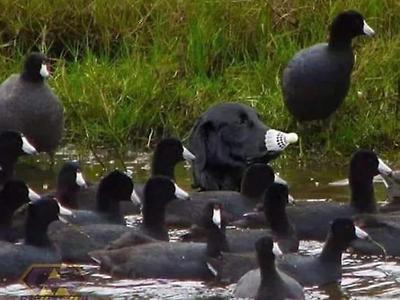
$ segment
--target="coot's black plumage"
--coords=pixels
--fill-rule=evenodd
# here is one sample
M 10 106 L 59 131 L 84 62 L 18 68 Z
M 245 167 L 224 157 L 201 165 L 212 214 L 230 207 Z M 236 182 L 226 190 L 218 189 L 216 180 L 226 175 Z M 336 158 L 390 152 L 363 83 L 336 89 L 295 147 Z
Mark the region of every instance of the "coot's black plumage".
M 24 244 L 19 244 L 15 245 L 7 242 L 0 242 L 0 279 L 4 282 L 12 281 L 18 279 L 34 264 L 50 264 L 61 263 L 61 258 L 57 251 L 53 246 L 50 241 L 47 234 L 47 229 L 50 223 L 58 220 L 59 207 L 56 201 L 50 198 L 43 198 L 29 204 L 25 228 L 25 237 Z
M 58 98 L 44 81 L 49 75 L 46 65 L 46 58 L 42 53 L 33 52 L 27 56 L 21 74 L 16 74 L 12 75 L 0 85 L 0 130 L 13 130 L 21 132 L 28 137 L 38 151 L 52 153 L 59 144 L 62 136 L 64 124 L 63 117 L 63 108 Z
M 247 272 L 257 267 L 257 263 L 254 250 L 254 246 L 257 241 L 266 235 L 270 236 L 279 247 L 281 252 L 286 253 L 297 252 L 299 243 L 293 226 L 287 217 L 285 210 L 286 204 L 288 200 L 288 190 L 287 186 L 277 183 L 273 183 L 269 189 L 265 193 L 264 207 L 266 218 L 270 226 L 270 229 L 230 229 L 226 231 L 226 237 L 230 252 L 224 253 L 216 259 L 210 258 L 209 263 L 216 271 L 216 276 L 220 281 L 227 282 L 236 282 Z
M 132 229 L 110 244 L 108 248 L 120 248 L 135 245 L 135 237 L 138 231 L 139 231 L 155 239 L 160 240 L 169 241 L 169 236 L 165 221 L 166 210 L 169 205 L 174 202 L 173 199 L 179 199 L 186 202 L 189 198 L 189 195 L 178 187 L 172 180 L 164 176 L 154 176 L 148 180 L 144 188 L 144 195 L 142 211 L 143 218 L 141 227 L 136 231 Z
M 283 271 L 297 280 L 304 286 L 311 286 L 316 285 L 320 286 L 340 280 L 342 275 L 342 253 L 350 246 L 352 242 L 358 239 L 369 239 L 367 233 L 359 228 L 354 226 L 353 221 L 349 219 L 340 218 L 334 220 L 332 224 L 321 253 L 315 256 L 304 256 L 297 254 L 288 254 L 281 257 L 278 263 L 278 267 Z
M 288 201 L 288 189 L 285 185 L 277 183 L 273 183 L 267 190 L 265 194 L 264 207 L 264 211 L 269 227 L 268 229 L 242 229 L 244 230 L 233 229 L 227 230 L 226 234 L 229 247 L 231 252 L 247 252 L 254 251 L 254 245 L 258 239 L 267 234 L 271 236 L 278 245 L 283 253 L 297 252 L 299 245 L 299 241 L 293 225 L 288 218 L 286 214 L 286 205 Z
M 351 42 L 354 37 L 361 35 L 371 35 L 375 33 L 367 24 L 361 14 L 355 11 L 346 11 L 337 15 L 331 25 L 329 39 L 328 43 L 317 44 L 311 47 L 298 52 L 291 60 L 288 64 L 283 73 L 283 90 L 284 102 L 289 111 L 297 120 L 302 121 L 320 120 L 329 117 L 342 103 L 348 92 L 350 84 L 350 78 L 354 63 L 354 57 Z
M 376 213 L 378 210 L 375 198 L 373 182 L 374 176 L 380 174 L 388 174 L 392 172 L 377 156 L 373 151 L 360 149 L 353 154 L 350 162 L 349 175 L 351 194 L 350 204 L 346 204 L 338 203 L 333 201 L 327 202 L 316 202 L 298 201 L 292 206 L 288 206 L 286 210 L 290 220 L 293 222 L 299 239 L 324 240 L 330 228 L 330 222 L 339 217 L 343 217 L 350 218 L 356 214 L 365 213 Z M 261 225 L 263 219 L 265 225 L 265 218 L 261 218 L 257 218 Z
M 87 187 L 86 181 L 84 180 L 81 169 L 78 163 L 73 161 L 65 162 L 60 170 L 57 177 L 57 184 L 56 191 L 50 193 L 51 196 L 55 196 L 61 205 L 67 208 L 72 209 L 76 209 L 80 208 L 79 203 L 79 199 L 84 200 L 83 198 L 87 198 L 89 199 L 83 202 L 96 203 L 92 200 L 95 198 L 96 189 L 92 187 L 85 193 L 80 193 L 82 189 L 86 189 Z
M 79 208 L 87 205 L 94 206 L 92 210 L 72 210 L 70 217 L 65 217 L 70 223 L 82 225 L 91 224 L 102 224 L 106 223 L 115 224 L 125 224 L 124 215 L 121 214 L 120 204 L 127 202 L 131 203 L 132 206 L 140 202 L 135 193 L 134 192 L 134 186 L 133 182 L 129 176 L 118 170 L 114 170 L 101 179 L 97 187 L 96 195 L 94 199 L 90 199 L 87 197 L 83 197 L 77 201 L 79 202 Z
M 30 195 L 29 189 L 23 181 L 19 180 L 8 180 L 4 185 L 0 193 L 0 240 L 15 242 L 19 238 L 23 238 L 23 227 L 18 224 L 13 223 L 13 217 L 15 212 L 26 204 L 36 199 Z
M 370 243 L 364 240 L 358 240 L 353 242 L 351 249 L 353 253 L 364 255 L 377 255 L 400 256 L 400 245 L 398 242 L 400 239 L 400 216 L 397 211 L 395 214 L 373 214 L 359 215 L 355 217 L 355 223 L 368 233 L 376 243 Z
M 178 163 L 185 160 L 192 161 L 196 158 L 182 143 L 180 140 L 174 137 L 169 137 L 161 140 L 156 146 L 152 157 L 151 168 L 151 176 L 165 176 L 175 181 L 175 168 Z M 140 203 L 134 205 L 125 202 L 120 204 L 122 214 L 129 215 L 140 213 Z M 136 194 L 143 203 L 144 197 L 143 192 L 145 184 L 135 182 L 134 188 Z
M 185 160 L 189 161 L 193 161 L 195 157 L 187 148 L 183 146 L 182 142 L 179 139 L 172 137 L 161 140 L 155 147 L 152 159 L 151 168 L 151 176 L 165 176 L 175 181 L 175 168 L 178 163 Z M 135 190 L 140 199 L 143 199 L 143 192 L 144 184 L 135 184 Z
M 124 225 L 112 224 L 92 224 L 80 226 L 72 226 L 69 224 L 63 224 L 59 222 L 52 224 L 49 230 L 49 235 L 54 244 L 61 250 L 63 261 L 70 262 L 81 262 L 86 263 L 91 261 L 87 252 L 103 248 L 115 240 L 111 247 L 116 248 L 135 245 L 160 240 L 168 240 L 169 238 L 167 229 L 164 220 L 165 206 L 177 197 L 183 197 L 172 181 L 168 178 L 160 176 L 156 176 L 149 179 L 145 186 L 145 199 L 143 207 L 143 219 L 142 224 L 133 227 L 128 227 Z
M 201 225 L 203 209 L 210 200 L 217 200 L 223 205 L 224 209 L 223 213 L 226 221 L 230 222 L 239 218 L 245 213 L 254 209 L 256 205 L 262 203 L 263 197 L 266 190 L 274 181 L 274 172 L 271 167 L 265 164 L 257 163 L 249 166 L 245 171 L 242 180 L 240 192 L 234 191 L 213 191 L 193 192 L 190 194 L 191 200 L 187 202 L 177 201 L 167 207 L 167 223 L 171 225 L 188 226 L 195 224 Z
M 295 299 L 304 299 L 304 294 L 303 289 L 299 283 L 296 280 L 277 269 L 275 265 L 275 255 L 273 252 L 273 243 L 271 238 L 267 237 L 263 237 L 258 240 L 255 245 L 260 269 L 258 270 L 249 271 L 243 278 L 239 280 L 235 289 L 235 296 L 242 298 L 253 298 L 257 300 L 272 299 L 276 300 Z M 252 278 L 257 273 L 258 275 L 258 280 L 255 284 L 255 281 L 248 280 L 248 278 Z M 259 279 L 261 273 L 261 283 Z
M 312 286 L 316 285 L 321 286 L 339 281 L 342 276 L 342 253 L 350 246 L 352 242 L 358 239 L 369 239 L 368 234 L 359 228 L 354 226 L 353 221 L 349 219 L 335 219 L 331 226 L 331 229 L 327 237 L 323 248 L 320 254 L 313 256 L 305 256 L 298 254 L 287 254 L 279 258 L 277 265 L 278 269 L 284 272 L 295 279 L 304 286 Z M 241 281 L 255 283 L 260 282 L 260 275 L 258 271 L 257 273 L 253 274 L 248 273 L 242 277 Z
M 221 224 L 220 212 L 217 205 L 211 201 L 207 206 L 209 219 L 206 226 L 207 234 L 207 244 L 203 243 L 177 243 L 159 242 L 114 250 L 96 251 L 91 253 L 92 257 L 100 264 L 102 269 L 110 273 L 115 276 L 120 276 L 132 278 L 159 278 L 182 279 L 189 279 L 193 280 L 198 279 L 212 279 L 213 275 L 207 266 L 207 257 L 218 257 L 222 251 L 228 251 L 228 247 L 225 239 L 224 228 Z

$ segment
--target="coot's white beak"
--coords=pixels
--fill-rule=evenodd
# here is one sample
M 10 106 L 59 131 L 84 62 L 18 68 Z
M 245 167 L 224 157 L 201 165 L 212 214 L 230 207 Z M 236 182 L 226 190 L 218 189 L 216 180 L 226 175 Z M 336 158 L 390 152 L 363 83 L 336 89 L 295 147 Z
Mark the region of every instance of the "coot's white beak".
M 194 159 L 196 158 L 195 155 L 190 152 L 187 148 L 183 146 L 183 152 L 182 154 L 184 159 L 190 161 L 196 160 Z
M 214 268 L 210 262 L 206 262 L 206 265 L 209 270 L 213 275 L 215 277 L 219 276 L 218 275 L 218 272 L 216 268 Z
M 29 193 L 28 196 L 31 201 L 35 201 L 40 199 L 41 197 L 41 196 L 31 189 L 29 187 L 28 191 L 29 189 Z
M 141 201 L 135 190 L 133 189 L 131 196 L 131 201 L 136 205 L 140 205 L 141 203 Z
M 221 210 L 218 208 L 214 208 L 213 211 L 213 215 L 212 220 L 215 225 L 219 228 L 221 228 Z
M 378 168 L 378 172 L 383 175 L 387 175 L 387 176 L 391 175 L 393 171 L 392 170 L 389 166 L 384 163 L 379 157 L 378 159 L 379 163 Z
M 87 186 L 85 179 L 84 181 L 83 175 L 81 171 L 78 171 L 76 174 L 76 184 L 81 187 L 86 188 Z
M 288 197 L 288 204 L 293 205 L 296 203 L 296 202 L 293 196 L 289 194 Z
M 60 211 L 60 215 L 68 216 L 72 216 L 73 214 L 73 213 L 70 209 L 66 208 L 59 204 Z
M 371 36 L 375 34 L 374 30 L 367 24 L 365 20 L 364 19 L 363 30 L 364 34 L 368 36 Z
M 21 135 L 22 141 L 22 151 L 27 154 L 31 155 L 33 154 L 37 154 L 38 152 L 34 146 L 29 142 L 25 136 Z
M 40 73 L 40 75 L 44 78 L 48 78 L 50 76 L 50 72 L 48 70 L 47 65 L 43 63 L 41 66 Z
M 276 173 L 274 176 L 274 182 L 279 184 L 288 185 L 286 181 L 278 175 Z
M 62 214 L 62 216 L 70 216 L 74 215 L 72 211 L 70 209 L 66 208 L 60 204 L 58 200 L 55 199 L 55 200 L 57 203 L 59 207 L 59 218 Z
M 283 254 L 283 253 L 279 246 L 277 242 L 275 242 L 273 243 L 273 247 L 272 251 L 275 256 L 282 256 Z
M 175 188 L 175 196 L 179 199 L 185 200 L 189 200 L 190 198 L 188 193 L 181 188 L 176 184 L 174 184 Z
M 367 239 L 369 238 L 369 234 L 357 226 L 355 226 L 355 233 L 358 238 L 363 239 Z
M 60 214 L 58 217 L 61 222 L 67 224 L 69 224 L 69 221 L 62 216 Z

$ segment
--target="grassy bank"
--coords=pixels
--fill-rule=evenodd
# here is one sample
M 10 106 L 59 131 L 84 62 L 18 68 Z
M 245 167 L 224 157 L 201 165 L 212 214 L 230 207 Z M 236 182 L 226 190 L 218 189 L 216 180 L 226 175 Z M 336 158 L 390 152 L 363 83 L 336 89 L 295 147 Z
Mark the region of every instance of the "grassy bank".
M 151 132 L 158 136 L 172 134 L 184 137 L 197 117 L 212 104 L 223 101 L 239 101 L 254 106 L 269 126 L 292 130 L 297 129 L 283 106 L 280 86 L 281 72 L 289 58 L 301 48 L 326 40 L 328 23 L 340 10 L 352 8 L 360 10 L 377 33 L 372 39 L 364 37 L 357 38 L 354 44 L 357 57 L 350 94 L 334 119 L 334 131 L 330 141 L 334 149 L 343 153 L 351 152 L 355 146 L 373 147 L 379 150 L 395 148 L 400 141 L 400 98 L 398 94 L 400 75 L 400 3 L 396 0 L 309 1 L 305 0 L 268 1 L 196 0 L 125 0 L 115 1 L 93 0 L 22 1 L 2 0 L 0 4 L 0 79 L 19 69 L 22 55 L 32 49 L 42 49 L 56 60 L 53 77 L 49 82 L 63 101 L 66 112 L 66 140 L 83 144 L 124 146 L 132 142 L 143 142 Z M 325 141 L 324 131 L 303 135 L 305 148 L 321 149 Z

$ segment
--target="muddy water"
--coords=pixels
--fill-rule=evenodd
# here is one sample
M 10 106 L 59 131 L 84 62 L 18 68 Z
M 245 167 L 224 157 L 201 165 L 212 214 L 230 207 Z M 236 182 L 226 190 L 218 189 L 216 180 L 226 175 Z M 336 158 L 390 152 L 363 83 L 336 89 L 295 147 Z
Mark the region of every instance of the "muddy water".
M 101 273 L 97 267 L 93 265 L 78 266 L 78 275 L 67 266 L 62 271 L 63 285 L 70 294 L 80 295 L 91 299 L 99 297 L 121 299 L 131 298 L 148 299 L 233 299 L 232 293 L 234 285 L 224 286 L 196 281 L 180 281 L 156 279 L 152 280 L 136 280 L 116 279 Z M 345 254 L 343 261 L 344 268 L 342 281 L 340 285 L 332 285 L 323 289 L 315 287 L 306 289 L 306 299 L 400 299 L 400 266 L 397 259 L 363 258 L 362 259 Z M 348 197 L 348 187 L 331 186 L 327 183 L 346 177 L 347 169 L 347 161 L 322 161 L 309 162 L 300 164 L 296 161 L 283 157 L 273 163 L 275 170 L 290 183 L 292 195 L 297 199 L 330 199 L 336 201 L 346 201 Z M 109 158 L 116 156 L 109 152 L 99 156 L 101 163 L 91 155 L 80 155 L 71 149 L 67 148 L 57 154 L 55 165 L 53 169 L 49 169 L 46 156 L 42 156 L 25 160 L 18 166 L 17 174 L 28 182 L 30 186 L 39 192 L 48 190 L 53 188 L 57 171 L 66 159 L 77 159 L 81 161 L 86 178 L 94 182 L 104 173 L 115 168 L 122 168 L 121 161 Z M 125 166 L 133 172 L 135 180 L 143 182 L 149 173 L 149 160 L 150 156 L 146 153 L 130 153 L 124 159 Z M 37 295 L 38 290 L 27 288 L 24 284 L 17 283 L 12 285 L 0 286 L 0 299 L 29 295 Z M 180 164 L 177 169 L 177 178 L 178 184 L 190 190 L 190 169 L 188 165 Z M 302 254 L 317 254 L 321 248 L 322 244 L 315 242 L 302 242 L 300 246 Z M 382 184 L 376 183 L 376 190 L 377 198 L 381 200 L 385 199 L 385 191 Z M 170 233 L 175 238 L 183 232 L 176 230 Z M 394 157 L 390 157 L 389 161 L 394 162 L 398 159 Z M 132 222 L 138 221 L 136 217 L 131 217 Z

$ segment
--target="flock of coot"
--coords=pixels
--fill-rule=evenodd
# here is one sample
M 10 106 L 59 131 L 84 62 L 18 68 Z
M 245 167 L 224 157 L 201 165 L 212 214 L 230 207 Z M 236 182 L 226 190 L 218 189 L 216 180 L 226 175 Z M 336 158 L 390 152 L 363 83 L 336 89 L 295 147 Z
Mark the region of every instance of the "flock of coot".
M 26 59 L 21 74 L 13 75 L 0 85 L 0 277 L 3 283 L 17 282 L 23 273 L 33 264 L 89 263 L 98 264 L 103 271 L 120 278 L 159 278 L 214 281 L 236 284 L 235 297 L 261 299 L 304 299 L 303 287 L 327 284 L 341 280 L 342 253 L 348 249 L 364 255 L 400 255 L 398 207 L 395 202 L 381 206 L 375 201 L 373 179 L 379 173 L 394 186 L 398 181 L 397 175 L 373 151 L 361 149 L 355 151 L 350 160 L 348 177 L 351 192 L 348 203 L 293 201 L 286 182 L 277 176 L 267 163 L 278 156 L 290 144 L 298 141 L 297 134 L 284 132 L 270 128 L 262 122 L 254 108 L 238 103 L 221 103 L 206 110 L 193 125 L 187 149 L 177 138 L 163 138 L 154 149 L 150 176 L 145 183 L 135 182 L 132 177 L 118 170 L 111 171 L 96 184 L 87 184 L 78 162 L 66 162 L 58 173 L 56 190 L 39 196 L 13 173 L 19 156 L 46 152 L 52 155 L 60 142 L 64 125 L 62 104 L 44 81 L 49 75 L 46 57 L 39 53 L 31 53 Z M 340 106 L 347 94 L 354 62 L 352 39 L 357 36 L 375 34 L 357 11 L 346 11 L 337 15 L 330 26 L 328 43 L 318 44 L 297 53 L 284 69 L 282 83 L 284 103 L 291 114 L 300 122 L 327 119 Z M 175 183 L 174 167 L 185 159 L 191 163 L 193 174 L 193 186 L 198 190 L 187 193 Z M 299 240 L 315 240 L 324 242 L 321 252 L 310 257 L 298 254 Z M 172 227 L 189 228 L 179 241 L 170 243 L 168 230 Z M 141 224 L 127 226 L 124 216 L 142 214 Z

